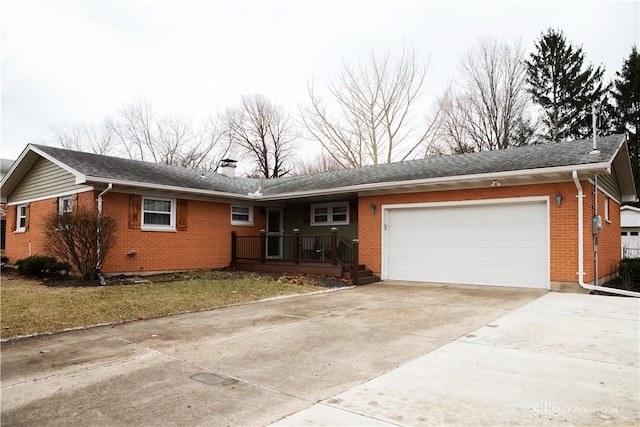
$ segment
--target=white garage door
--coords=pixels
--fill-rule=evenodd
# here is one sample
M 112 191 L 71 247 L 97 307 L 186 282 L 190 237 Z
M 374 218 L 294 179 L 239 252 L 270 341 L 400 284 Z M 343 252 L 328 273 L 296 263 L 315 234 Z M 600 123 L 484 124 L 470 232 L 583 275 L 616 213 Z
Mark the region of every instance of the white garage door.
M 401 208 L 386 207 L 386 226 L 384 232 L 382 278 L 398 280 L 423 281 L 449 283 L 542 288 L 549 288 L 547 201 L 534 202 L 446 206 L 437 206 Z

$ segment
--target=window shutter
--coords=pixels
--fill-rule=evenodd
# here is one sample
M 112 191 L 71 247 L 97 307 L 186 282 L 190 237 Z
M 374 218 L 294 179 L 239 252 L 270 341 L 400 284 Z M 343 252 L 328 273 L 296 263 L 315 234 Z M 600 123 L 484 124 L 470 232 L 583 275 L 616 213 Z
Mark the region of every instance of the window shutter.
M 129 195 L 129 228 L 135 229 L 139 229 L 141 225 L 141 195 Z
M 303 210 L 303 221 L 304 225 L 310 225 L 311 221 L 311 209 L 309 205 L 306 205 Z
M 55 211 L 56 213 L 60 213 L 60 197 L 56 197 L 54 201 L 55 205 Z
M 25 213 L 25 230 L 28 231 L 29 231 L 30 218 L 30 203 L 28 203 L 26 204 Z
M 13 212 L 13 219 L 11 227 L 11 231 L 14 232 L 16 231 L 17 227 L 17 218 L 18 212 L 17 208 L 19 208 L 15 205 L 11 207 L 11 208 Z
M 350 223 L 354 223 L 358 222 L 358 205 L 357 201 L 355 202 L 350 202 L 349 205 L 349 221 Z
M 176 218 L 177 231 L 183 231 L 187 230 L 188 205 L 188 201 L 184 199 L 177 199 Z

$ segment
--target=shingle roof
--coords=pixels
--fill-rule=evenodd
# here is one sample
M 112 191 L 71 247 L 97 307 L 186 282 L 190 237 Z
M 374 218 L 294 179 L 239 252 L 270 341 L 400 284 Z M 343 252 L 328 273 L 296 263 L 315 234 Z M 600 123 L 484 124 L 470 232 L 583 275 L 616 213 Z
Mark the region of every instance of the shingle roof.
M 445 155 L 423 159 L 355 168 L 297 177 L 287 177 L 268 181 L 263 194 L 282 194 L 291 192 L 306 191 L 387 182 L 396 182 L 493 173 L 602 163 L 611 161 L 624 139 L 624 135 L 613 135 L 596 139 L 599 154 L 589 154 L 592 150 L 592 139 L 551 144 L 526 146 L 504 150 L 454 155 Z
M 187 188 L 238 194 L 246 194 L 256 191 L 259 185 L 259 180 L 247 178 L 231 178 L 220 174 L 212 173 L 204 174 L 200 171 L 162 164 L 127 159 L 69 150 L 54 147 L 39 145 L 32 146 L 51 156 L 78 172 L 88 177 L 137 183 Z
M 334 171 L 302 176 L 283 177 L 266 180 L 238 177 L 233 178 L 211 173 L 203 175 L 198 171 L 160 164 L 80 152 L 39 145 L 33 146 L 85 176 L 109 180 L 126 181 L 134 183 L 169 186 L 246 195 L 259 190 L 265 196 L 319 190 L 328 190 L 367 184 L 421 180 L 436 178 L 465 176 L 524 170 L 530 170 L 594 164 L 611 162 L 624 140 L 624 134 L 598 138 L 597 143 L 599 154 L 589 154 L 592 150 L 592 140 L 588 139 L 554 144 L 526 146 L 504 150 L 455 155 L 445 155 L 423 159 Z
M 0 158 L 0 172 L 5 173 L 9 171 L 11 167 L 14 162 L 14 160 L 6 159 L 2 158 L 1 160 Z

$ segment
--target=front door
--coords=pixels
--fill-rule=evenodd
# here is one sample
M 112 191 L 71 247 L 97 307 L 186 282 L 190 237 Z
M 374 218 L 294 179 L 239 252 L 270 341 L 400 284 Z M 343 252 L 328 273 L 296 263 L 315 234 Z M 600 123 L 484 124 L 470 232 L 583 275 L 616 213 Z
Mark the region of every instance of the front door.
M 282 209 L 276 208 L 267 208 L 267 229 L 266 254 L 267 258 L 277 259 L 282 258 L 283 214 Z

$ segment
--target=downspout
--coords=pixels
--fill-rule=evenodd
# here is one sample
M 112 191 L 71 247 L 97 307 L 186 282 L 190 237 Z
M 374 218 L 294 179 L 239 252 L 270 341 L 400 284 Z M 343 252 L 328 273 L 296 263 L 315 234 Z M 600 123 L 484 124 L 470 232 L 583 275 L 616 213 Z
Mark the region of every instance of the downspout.
M 102 286 L 106 285 L 106 280 L 104 276 L 101 272 L 102 263 L 101 260 L 101 244 L 100 240 L 101 224 L 102 213 L 103 203 L 103 196 L 107 193 L 112 190 L 114 184 L 109 183 L 106 189 L 99 194 L 97 199 L 98 215 L 98 236 L 96 244 L 97 256 L 96 272 L 100 282 Z
M 578 207 L 578 278 L 578 282 L 581 287 L 588 290 L 593 290 L 605 292 L 613 294 L 623 295 L 627 296 L 640 297 L 640 293 L 636 292 L 619 289 L 591 285 L 584 282 L 584 257 L 583 214 L 583 198 L 584 196 L 582 187 L 578 178 L 578 173 L 574 170 L 572 173 L 572 177 L 577 189 Z

